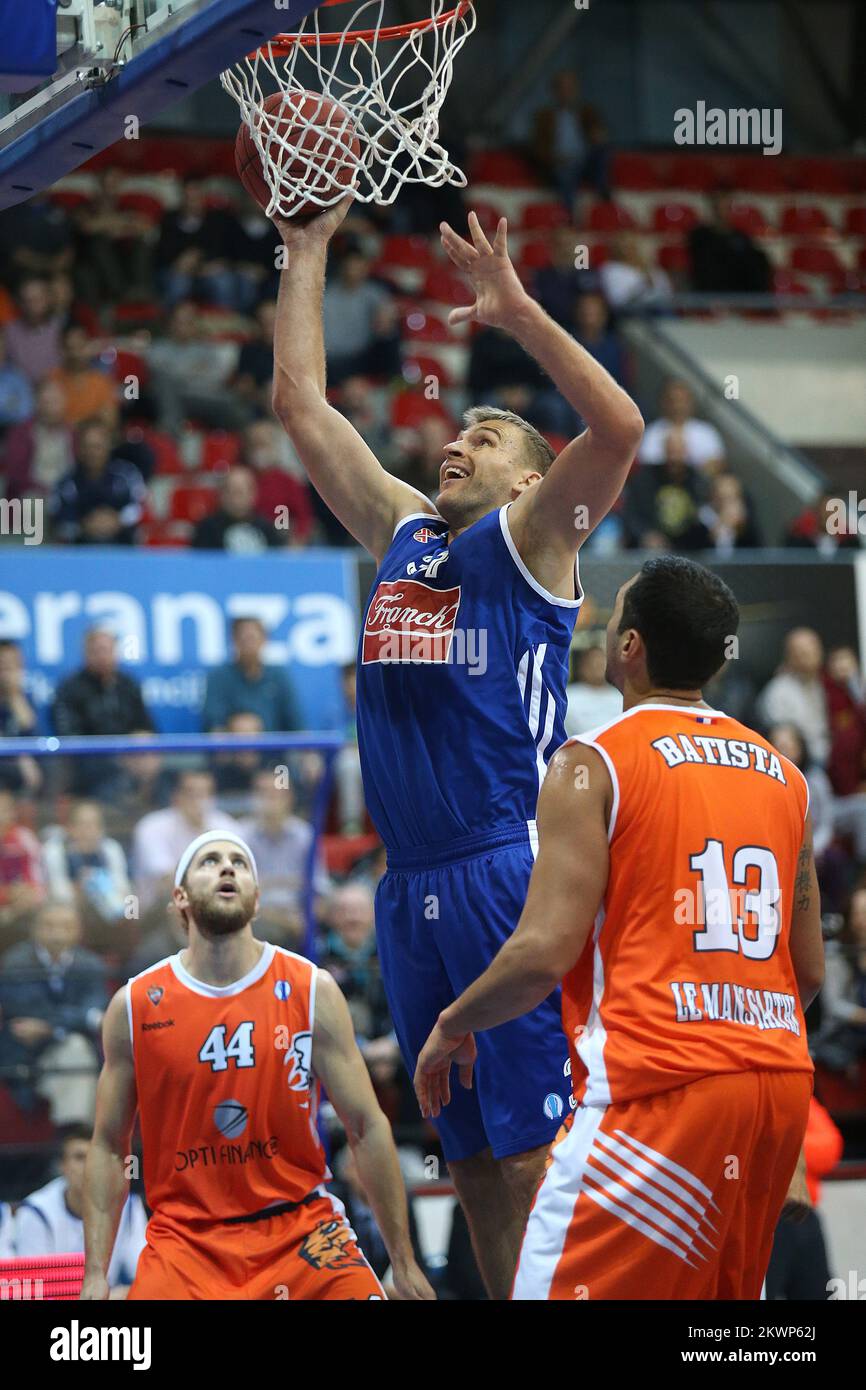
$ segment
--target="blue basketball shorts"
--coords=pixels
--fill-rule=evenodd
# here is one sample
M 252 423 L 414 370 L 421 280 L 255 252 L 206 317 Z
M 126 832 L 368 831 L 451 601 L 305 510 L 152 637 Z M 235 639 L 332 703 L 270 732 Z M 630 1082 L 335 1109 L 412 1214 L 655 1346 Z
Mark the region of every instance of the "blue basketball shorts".
M 375 900 L 378 949 L 388 1002 L 404 1061 L 413 1076 L 419 1053 L 442 1010 L 484 972 L 517 925 L 525 900 L 534 858 L 527 827 L 523 823 L 435 848 L 388 854 L 388 870 L 380 882 Z M 530 1014 L 476 1035 L 477 1053 L 472 1089 L 465 1089 L 452 1068 L 451 1101 L 435 1121 L 447 1160 L 468 1158 L 490 1147 L 498 1159 L 550 1143 L 569 1109 L 571 1085 L 567 1046 L 561 1023 L 560 993 L 558 989 Z

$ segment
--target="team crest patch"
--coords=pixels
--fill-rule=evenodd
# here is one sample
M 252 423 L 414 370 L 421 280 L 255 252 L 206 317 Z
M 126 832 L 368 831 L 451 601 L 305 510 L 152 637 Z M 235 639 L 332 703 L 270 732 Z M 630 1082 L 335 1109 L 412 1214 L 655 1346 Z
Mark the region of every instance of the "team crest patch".
M 427 543 L 433 540 L 440 539 L 437 533 L 425 527 L 413 533 L 413 540 L 423 543 Z
M 380 582 L 370 603 L 365 620 L 362 650 L 363 664 L 431 664 L 448 662 L 455 631 L 461 592 L 460 585 L 447 589 L 436 589 L 412 579 Z
M 365 1268 L 366 1262 L 357 1245 L 352 1231 L 342 1219 L 337 1219 L 320 1224 L 304 1238 L 299 1250 L 299 1255 L 315 1269 L 338 1269 L 360 1266 Z
M 164 993 L 163 987 L 159 986 L 147 987 L 147 995 L 153 1005 L 158 1005 L 162 998 Z

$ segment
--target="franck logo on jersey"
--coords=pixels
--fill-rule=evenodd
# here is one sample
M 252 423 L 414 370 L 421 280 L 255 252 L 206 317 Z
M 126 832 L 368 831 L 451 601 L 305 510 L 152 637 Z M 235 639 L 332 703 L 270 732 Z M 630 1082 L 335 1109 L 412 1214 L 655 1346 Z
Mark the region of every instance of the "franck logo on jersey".
M 274 993 L 277 999 L 281 1001 L 287 1001 L 291 994 L 291 984 L 286 980 L 278 980 L 274 986 Z
M 544 1099 L 543 1110 L 545 1116 L 551 1119 L 559 1118 L 563 1113 L 564 1108 L 562 1099 L 560 1095 L 556 1093 L 548 1093 Z
M 164 992 L 163 987 L 157 986 L 147 988 L 147 995 L 151 1002 L 154 1006 L 158 1005 L 163 996 Z
M 364 629 L 362 656 L 363 663 L 402 664 L 448 663 L 460 602 L 460 586 L 439 591 L 414 580 L 381 581 L 369 606 Z
M 213 1116 L 216 1127 L 223 1136 L 229 1138 L 235 1138 L 244 1132 L 249 1118 L 247 1108 L 235 1100 L 229 1099 L 216 1104 Z

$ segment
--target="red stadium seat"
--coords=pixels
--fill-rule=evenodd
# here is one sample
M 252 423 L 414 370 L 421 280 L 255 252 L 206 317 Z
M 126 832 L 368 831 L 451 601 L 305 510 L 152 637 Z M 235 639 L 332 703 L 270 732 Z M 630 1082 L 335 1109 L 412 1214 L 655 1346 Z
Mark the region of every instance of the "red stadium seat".
M 111 356 L 107 364 L 114 380 L 119 383 L 124 383 L 126 378 L 130 376 L 136 377 L 140 385 L 145 385 L 149 379 L 150 373 L 149 366 L 146 359 L 135 353 L 120 349 L 110 349 L 100 355 L 100 360 L 105 364 L 107 356 Z
M 451 342 L 451 335 L 446 324 L 439 316 L 422 311 L 416 308 L 408 313 L 405 318 L 402 331 L 405 338 L 412 340 L 438 342 Z
M 658 233 L 687 232 L 698 222 L 698 215 L 691 205 L 678 202 L 666 202 L 656 207 L 653 214 L 652 225 L 654 231 Z
M 529 272 L 547 268 L 551 263 L 551 247 L 548 239 L 537 238 L 525 241 L 519 255 L 520 268 L 524 271 Z
M 829 158 L 801 157 L 789 161 L 793 187 L 806 190 L 811 194 L 843 195 L 849 191 L 850 183 L 849 161 Z
M 666 169 L 670 161 L 665 157 L 627 152 L 619 152 L 614 156 L 613 167 L 613 183 L 618 188 L 633 191 L 650 191 L 664 186 Z M 684 187 L 688 185 L 678 184 Z
M 160 223 L 166 211 L 165 206 L 161 200 L 153 195 L 141 192 L 132 191 L 120 195 L 118 199 L 118 207 L 123 210 L 139 213 L 154 224 Z
M 705 192 L 725 181 L 723 170 L 718 158 L 710 155 L 684 154 L 671 157 L 667 164 L 664 187 L 699 192 Z
M 434 416 L 446 417 L 447 413 L 439 399 L 428 400 L 421 389 L 398 391 L 392 399 L 390 417 L 392 428 L 414 428 L 423 420 Z M 441 369 L 434 363 L 432 374 L 439 378 L 440 386 L 444 386 Z
M 403 374 L 405 379 L 409 381 L 419 381 L 428 376 L 435 376 L 441 389 L 447 389 L 453 386 L 454 382 L 444 366 L 434 357 L 414 353 L 403 360 Z
M 139 528 L 140 543 L 149 548 L 184 548 L 188 546 L 192 530 L 190 522 L 172 521 L 150 521 Z
M 790 269 L 806 274 L 825 275 L 836 273 L 844 269 L 836 251 L 826 243 L 801 243 L 792 250 L 789 261 Z
M 773 290 L 776 295 L 806 295 L 811 292 L 805 284 L 789 271 L 784 269 L 775 269 L 773 276 Z
M 203 434 L 199 468 L 204 472 L 224 471 L 239 462 L 241 451 L 241 440 L 238 434 L 215 429 Z
M 600 232 L 608 232 L 623 229 L 634 229 L 636 224 L 632 214 L 624 207 L 612 202 L 598 202 L 590 210 L 588 224 L 590 230 Z
M 321 836 L 321 845 L 324 862 L 329 873 L 342 877 L 346 875 L 359 860 L 376 849 L 380 842 L 376 834 L 364 834 L 351 836 L 325 835 Z
M 690 265 L 690 258 L 686 245 L 680 241 L 664 243 L 658 248 L 657 260 L 660 267 L 670 274 L 682 274 L 688 272 Z
M 507 150 L 491 150 L 476 153 L 470 161 L 469 174 L 472 183 L 500 185 L 506 187 L 537 187 L 539 181 L 528 163 L 522 156 Z
M 731 216 L 732 222 L 736 229 L 752 237 L 759 237 L 767 234 L 771 229 L 763 213 L 759 207 L 751 204 L 736 204 L 732 207 Z
M 450 306 L 468 305 L 473 302 L 473 295 L 465 277 L 448 266 L 435 266 L 428 271 L 423 284 L 422 295 L 425 299 Z
M 195 524 L 217 509 L 218 495 L 215 487 L 182 484 L 174 489 L 171 498 L 169 519 L 173 521 L 185 521 Z
M 848 209 L 845 216 L 844 230 L 848 236 L 866 237 L 866 206 L 856 206 Z
M 385 265 L 429 269 L 436 263 L 429 239 L 423 236 L 395 234 L 386 237 L 382 249 L 381 260 Z
M 825 212 L 819 206 L 791 204 L 785 207 L 780 220 L 780 231 L 786 236 L 805 236 L 823 233 L 831 229 L 831 224 Z
M 569 224 L 571 219 L 566 209 L 561 203 L 552 201 L 531 202 L 524 206 L 521 222 L 522 229 L 526 231 L 552 230 Z
M 184 474 L 186 470 L 176 441 L 173 436 L 163 432 L 154 430 L 145 430 L 144 435 L 145 441 L 153 451 L 156 458 L 156 474 L 163 476 L 179 476 Z
M 156 302 L 147 300 L 137 301 L 128 300 L 115 305 L 113 309 L 113 316 L 116 324 L 129 327 L 138 325 L 145 326 L 152 325 L 162 317 L 164 310 L 162 306 Z
M 69 212 L 90 201 L 90 194 L 78 189 L 66 189 L 61 188 L 50 191 L 48 196 L 52 204 Z

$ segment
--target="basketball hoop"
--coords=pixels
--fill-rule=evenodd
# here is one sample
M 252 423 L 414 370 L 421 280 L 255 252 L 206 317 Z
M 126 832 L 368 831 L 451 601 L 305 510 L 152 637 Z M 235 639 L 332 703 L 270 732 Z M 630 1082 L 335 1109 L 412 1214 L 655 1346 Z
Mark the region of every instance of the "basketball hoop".
M 386 0 L 325 0 L 303 21 L 298 32 L 279 35 L 220 75 L 223 88 L 236 100 L 258 154 L 272 198 L 266 213 L 291 218 L 301 202 L 325 209 L 339 202 L 350 188 L 358 202 L 389 205 L 405 183 L 466 186 L 466 178 L 439 142 L 439 113 L 452 81 L 454 59 L 476 26 L 474 0 L 462 0 L 446 9 L 447 0 L 429 0 L 430 16 L 411 23 L 385 25 Z M 323 110 L 334 103 L 345 112 L 344 125 L 354 138 L 328 144 L 328 159 L 315 158 L 322 147 L 322 121 L 310 94 L 321 93 Z M 346 28 L 329 30 L 319 18 L 322 11 L 351 6 L 352 12 Z M 281 113 L 278 96 L 283 95 L 290 119 Z

